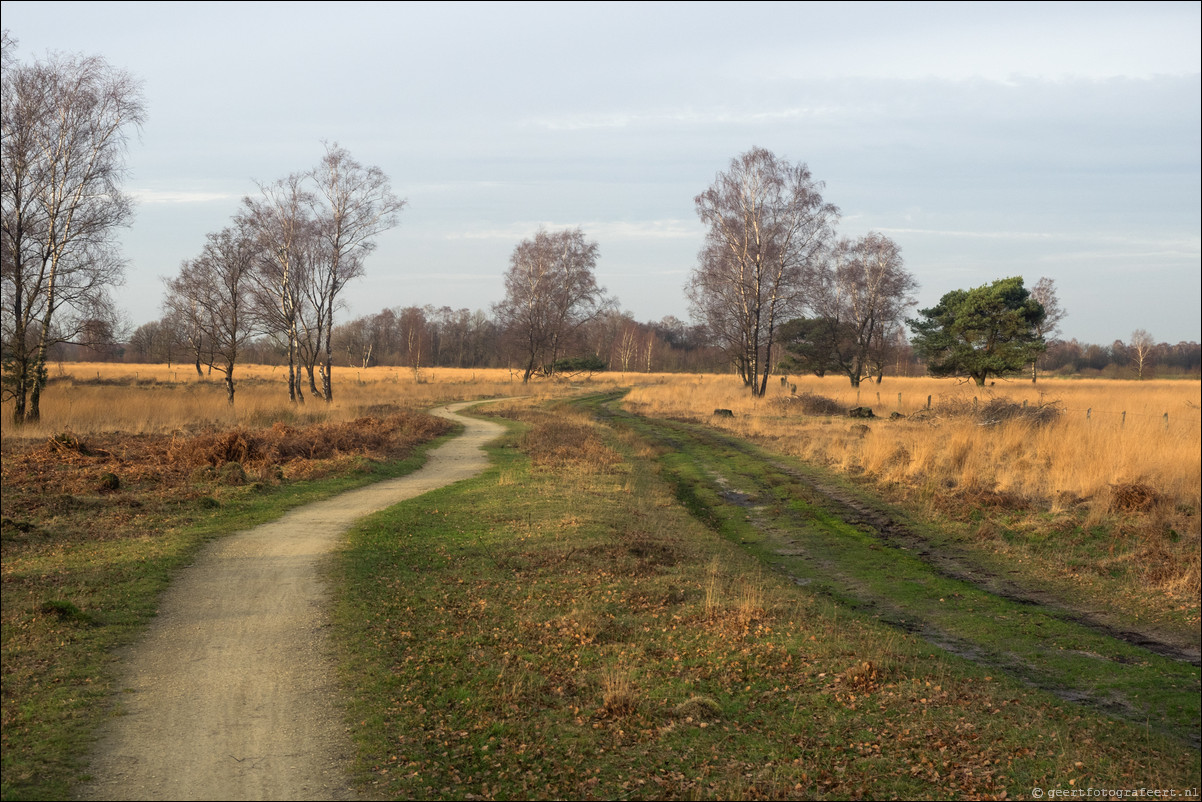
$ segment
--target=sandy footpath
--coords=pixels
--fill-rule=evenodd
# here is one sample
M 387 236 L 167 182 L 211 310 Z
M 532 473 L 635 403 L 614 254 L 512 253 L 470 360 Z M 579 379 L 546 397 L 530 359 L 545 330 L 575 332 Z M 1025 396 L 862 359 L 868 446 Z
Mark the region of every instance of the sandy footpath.
M 84 799 L 195 800 L 354 799 L 346 773 L 353 750 L 338 705 L 335 672 L 327 636 L 329 594 L 320 577 L 320 563 L 338 544 L 342 533 L 357 519 L 433 489 L 476 475 L 489 464 L 481 446 L 504 431 L 500 425 L 454 414 L 471 402 L 443 408 L 433 413 L 465 424 L 464 434 L 431 451 L 426 466 L 408 476 L 375 484 L 297 509 L 278 520 L 210 543 L 171 585 L 146 636 L 126 653 L 119 680 L 121 712 L 103 728 L 91 764 L 92 783 L 79 790 Z

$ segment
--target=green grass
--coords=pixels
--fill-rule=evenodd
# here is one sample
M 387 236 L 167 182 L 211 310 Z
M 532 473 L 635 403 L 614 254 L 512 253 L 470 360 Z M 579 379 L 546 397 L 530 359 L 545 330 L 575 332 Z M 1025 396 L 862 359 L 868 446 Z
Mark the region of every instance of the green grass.
M 847 508 L 836 508 L 816 494 L 799 465 L 793 478 L 780 473 L 773 459 L 724 436 L 692 426 L 640 420 L 638 427 L 671 446 L 663 461 L 678 485 L 690 486 L 691 498 L 704 499 L 706 520 L 718 522 L 718 530 L 810 590 L 909 631 L 1033 685 L 1073 699 L 1084 700 L 1115 715 L 1147 725 L 1197 746 L 1202 710 L 1199 668 L 1128 644 L 1081 623 L 1073 612 L 1012 600 L 981 587 L 997 579 L 987 571 L 959 567 L 959 572 L 979 578 L 972 582 L 944 572 L 930 555 L 920 555 L 919 549 L 937 550 L 947 542 L 890 541 L 874 528 L 846 520 Z M 738 493 L 744 505 L 726 504 L 721 494 Z
M 427 445 L 405 460 L 388 463 L 360 462 L 350 475 L 276 485 L 214 486 L 212 493 L 190 502 L 140 501 L 124 521 L 107 516 L 99 526 L 88 520 L 95 512 L 86 501 L 65 500 L 54 519 L 20 532 L 6 525 L 2 593 L 3 617 L 3 766 L 0 795 L 4 799 L 66 799 L 79 779 L 96 728 L 109 710 L 115 650 L 138 636 L 155 613 L 158 598 L 177 570 L 187 565 L 207 541 L 280 517 L 288 510 L 374 481 L 407 474 L 421 465 Z
M 565 409 L 517 412 L 523 427 L 493 449 L 495 464 L 485 475 L 382 512 L 355 530 L 338 567 L 337 625 L 351 702 L 350 721 L 359 748 L 358 779 L 371 794 L 389 798 L 992 798 L 1028 796 L 1033 788 L 1133 787 L 1192 788 L 1199 784 L 1198 752 L 1142 726 L 1112 719 L 1039 690 L 1000 671 L 942 651 L 833 593 L 800 586 L 759 559 L 746 509 L 716 504 L 713 486 L 670 475 L 638 435 L 597 422 L 597 404 L 584 415 Z M 589 429 L 620 459 L 552 460 L 540 444 L 560 441 L 563 428 Z M 693 507 L 711 512 L 704 524 L 677 501 L 681 486 L 691 488 Z M 779 476 L 768 484 L 784 493 L 789 483 Z

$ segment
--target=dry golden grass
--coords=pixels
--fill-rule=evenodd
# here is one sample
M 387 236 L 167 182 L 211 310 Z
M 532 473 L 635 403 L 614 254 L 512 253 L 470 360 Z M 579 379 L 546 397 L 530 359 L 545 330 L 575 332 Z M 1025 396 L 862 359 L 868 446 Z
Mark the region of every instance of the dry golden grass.
M 241 366 L 235 406 L 228 406 L 219 376 L 199 380 L 190 366 L 65 363 L 52 369 L 52 382 L 42 398 L 42 422 L 16 430 L 5 425 L 4 434 L 41 439 L 66 431 L 81 435 L 103 432 L 159 433 L 291 423 L 341 422 L 388 408 L 418 409 L 458 400 L 521 395 L 552 397 L 590 389 L 634 384 L 626 403 L 635 412 L 703 421 L 767 443 L 784 452 L 852 474 L 940 494 L 994 494 L 1019 498 L 1058 510 L 1085 504 L 1099 517 L 1127 503 L 1114 497 L 1147 487 L 1152 501 L 1142 510 L 1202 507 L 1200 383 L 1191 381 L 1057 380 L 1002 382 L 983 390 L 951 380 L 897 379 L 855 390 L 842 378 L 788 377 L 797 393 L 831 400 L 841 409 L 869 405 L 878 416 L 864 428 L 838 416 L 806 414 L 780 401 L 794 397 L 789 387 L 774 382 L 767 398 L 754 400 L 731 376 L 680 374 L 600 374 L 583 383 L 535 381 L 523 386 L 518 373 L 502 369 L 433 369 L 421 371 L 387 367 L 336 370 L 334 403 L 311 398 L 302 406 L 287 401 L 283 367 Z M 972 417 L 945 414 L 971 405 L 975 397 L 982 406 L 997 398 L 1033 406 L 1053 402 L 1064 411 L 1054 423 L 1035 427 L 1016 420 L 988 427 Z M 734 418 L 714 417 L 716 408 L 732 409 Z M 566 425 L 562 441 L 576 441 Z M 888 421 L 894 411 L 908 417 Z
M 1176 596 L 1196 600 L 1199 592 L 1199 510 L 1202 505 L 1201 385 L 1196 381 L 1043 380 L 1037 385 L 1018 380 L 980 388 L 950 380 L 896 379 L 855 389 L 844 378 L 790 377 L 786 386 L 776 382 L 765 399 L 754 399 L 730 376 L 679 376 L 632 389 L 626 405 L 637 413 L 703 422 L 758 441 L 776 450 L 850 475 L 866 477 L 906 498 L 923 502 L 930 511 L 969 520 L 1007 515 L 1005 525 L 1068 531 L 1074 528 L 1106 530 L 1114 541 L 1109 548 L 1114 560 L 1128 563 L 1147 583 Z M 1024 417 L 993 422 L 983 409 L 1018 409 L 1025 401 L 1030 412 L 1042 406 L 1047 414 L 1034 424 Z M 878 417 L 866 420 L 809 411 L 822 408 L 822 398 L 833 402 L 836 409 L 869 406 Z M 733 418 L 714 415 L 715 409 L 732 409 Z M 808 403 L 788 403 L 795 397 L 791 384 Z M 894 411 L 906 417 L 888 419 Z
M 601 694 L 602 708 L 609 716 L 621 716 L 633 712 L 638 706 L 638 697 L 629 670 L 619 665 L 611 665 L 604 668 L 601 673 Z
M 584 416 L 573 410 L 526 413 L 525 421 L 534 424 L 521 440 L 520 447 L 530 455 L 534 465 L 539 468 L 554 470 L 573 470 L 583 471 L 606 470 L 621 463 L 623 457 L 604 443 Z
M 221 374 L 215 373 L 199 379 L 191 366 L 96 363 L 64 363 L 51 368 L 51 381 L 41 400 L 42 421 L 19 429 L 21 437 L 44 438 L 63 431 L 85 434 L 105 432 L 150 433 L 267 425 L 280 420 L 291 423 L 336 422 L 350 420 L 383 408 L 419 409 L 460 400 L 516 395 L 561 396 L 573 390 L 570 382 L 542 380 L 523 385 L 520 372 L 498 369 L 430 369 L 419 371 L 390 367 L 334 369 L 334 401 L 330 404 L 306 394 L 306 404 L 293 406 L 287 398 L 286 368 L 256 365 L 239 366 L 236 375 L 236 404 L 228 406 Z M 3 405 L 4 435 L 17 434 L 8 423 L 11 419 L 11 404 Z M 617 383 L 617 379 L 597 378 L 597 382 Z
M 1017 382 L 980 389 L 945 380 L 897 379 L 855 391 L 844 378 L 791 377 L 799 392 L 830 398 L 843 409 L 868 405 L 876 414 L 866 433 L 853 427 L 860 421 L 790 412 L 779 400 L 791 396 L 788 388 L 777 387 L 764 399 L 753 399 L 728 377 L 693 376 L 634 388 L 626 401 L 633 411 L 709 422 L 740 434 L 774 442 L 779 450 L 851 473 L 866 473 L 884 481 L 943 488 L 1008 493 L 1057 505 L 1095 499 L 1108 508 L 1112 486 L 1141 482 L 1154 488 L 1160 496 L 1198 508 L 1202 486 L 1200 478 L 1200 384 L 1181 381 L 1042 381 L 1038 386 Z M 990 425 L 968 416 L 941 415 L 941 410 L 972 405 L 975 396 L 982 407 L 995 397 L 1034 407 L 1054 400 L 1063 412 L 1055 422 L 1034 427 L 1020 420 Z M 734 418 L 715 417 L 713 409 L 732 409 Z M 887 420 L 895 410 L 907 418 Z M 927 398 L 931 399 L 931 414 L 926 414 Z

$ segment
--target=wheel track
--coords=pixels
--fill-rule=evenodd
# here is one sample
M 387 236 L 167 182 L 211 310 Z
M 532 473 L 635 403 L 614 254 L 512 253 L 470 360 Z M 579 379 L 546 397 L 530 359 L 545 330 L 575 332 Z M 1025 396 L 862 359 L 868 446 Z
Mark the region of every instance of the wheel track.
M 633 423 L 650 439 L 707 467 L 711 486 L 727 504 L 743 508 L 758 532 L 777 541 L 771 548 L 784 559 L 804 559 L 822 575 L 821 585 L 840 587 L 836 597 L 847 599 L 885 623 L 904 629 L 951 653 L 1001 670 L 1028 684 L 1045 689 L 1069 701 L 1086 704 L 1114 716 L 1145 722 L 1148 712 L 1139 703 L 1112 688 L 1092 689 L 1046 672 L 1026 654 L 1007 650 L 1004 643 L 989 644 L 963 638 L 899 604 L 897 600 L 845 570 L 838 560 L 800 545 L 787 534 L 815 524 L 809 515 L 778 506 L 769 513 L 756 500 L 772 496 L 776 488 L 739 471 L 723 453 L 754 459 L 788 478 L 790 494 L 871 536 L 882 550 L 902 552 L 926 565 L 934 575 L 1014 604 L 1019 616 L 1032 615 L 1082 628 L 1099 636 L 1167 658 L 1184 667 L 1160 675 L 1195 696 L 1199 689 L 1198 672 L 1183 666 L 1199 667 L 1198 650 L 1145 633 L 1114 625 L 1097 615 L 1067 605 L 1060 599 L 1017 583 L 977 566 L 964 551 L 937 551 L 922 534 L 897 515 L 851 491 L 825 481 L 782 458 L 774 458 L 749 442 L 688 422 L 641 419 L 610 409 L 608 414 Z M 1101 659 L 1116 672 L 1141 671 L 1142 660 L 1116 650 L 1098 649 L 1109 656 L 1087 651 L 1078 652 L 1082 659 Z M 1190 743 L 1195 749 L 1201 744 L 1195 716 L 1187 723 L 1165 723 L 1160 729 Z M 710 524 L 716 523 L 711 510 L 693 510 Z M 691 505 L 697 501 L 694 491 L 684 488 Z M 793 576 L 802 585 L 812 580 Z

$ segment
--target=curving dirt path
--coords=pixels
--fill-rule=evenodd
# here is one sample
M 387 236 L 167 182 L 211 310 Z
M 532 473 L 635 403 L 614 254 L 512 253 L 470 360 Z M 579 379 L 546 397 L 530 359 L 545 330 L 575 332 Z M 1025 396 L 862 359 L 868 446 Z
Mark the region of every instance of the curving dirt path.
M 338 546 L 341 534 L 357 519 L 428 491 L 474 476 L 489 464 L 482 446 L 504 431 L 501 425 L 454 414 L 474 401 L 437 409 L 434 414 L 463 423 L 466 432 L 432 451 L 426 465 L 413 474 L 366 487 L 291 511 L 280 520 L 210 543 L 164 594 L 157 616 L 144 639 L 127 654 L 122 675 L 122 713 L 104 727 L 91 764 L 92 781 L 79 792 L 83 799 L 191 800 L 354 799 L 347 772 L 353 749 L 340 709 L 331 649 L 324 631 L 328 621 L 328 593 L 321 580 L 320 561 Z

